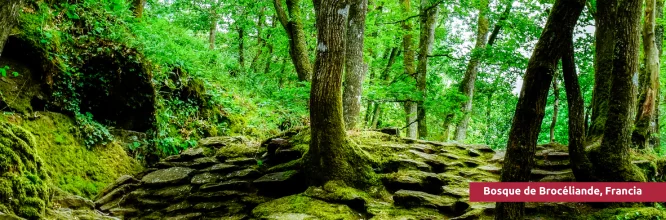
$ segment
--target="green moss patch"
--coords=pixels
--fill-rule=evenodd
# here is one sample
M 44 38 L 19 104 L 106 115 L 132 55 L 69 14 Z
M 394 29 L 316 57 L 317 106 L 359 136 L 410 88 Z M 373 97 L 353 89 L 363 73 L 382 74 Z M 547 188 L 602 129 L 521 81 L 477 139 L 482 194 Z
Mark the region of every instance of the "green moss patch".
M 286 218 L 289 217 L 300 217 L 296 219 L 360 219 L 363 217 L 358 213 L 354 212 L 352 209 L 345 205 L 326 202 L 299 194 L 295 195 L 284 197 L 261 204 L 255 208 L 252 212 L 254 216 L 263 219 L 295 219 L 293 218 Z
M 647 220 L 662 219 L 666 219 L 666 210 L 649 207 L 643 207 L 639 208 L 627 208 L 605 209 L 598 212 L 583 216 L 579 219 L 594 219 L 605 220 L 609 219 L 626 220 Z

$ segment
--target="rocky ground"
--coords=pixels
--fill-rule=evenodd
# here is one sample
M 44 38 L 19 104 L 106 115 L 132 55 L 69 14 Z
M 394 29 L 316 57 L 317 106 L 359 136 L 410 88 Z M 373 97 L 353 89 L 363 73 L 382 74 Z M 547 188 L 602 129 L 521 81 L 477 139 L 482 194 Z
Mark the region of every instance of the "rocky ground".
M 300 171 L 300 158 L 307 148 L 309 134 L 305 130 L 289 132 L 261 143 L 251 143 L 243 138 L 217 137 L 202 139 L 198 148 L 189 149 L 181 154 L 164 159 L 155 167 L 135 176 L 123 176 L 101 193 L 94 201 L 95 211 L 122 219 L 456 219 L 491 219 L 495 203 L 469 203 L 468 182 L 497 181 L 504 152 L 496 152 L 484 145 L 468 145 L 425 141 L 401 138 L 377 132 L 362 132 L 350 134 L 351 138 L 376 162 L 375 171 L 380 176 L 383 186 L 363 192 L 331 182 L 321 187 L 307 187 Z M 573 181 L 565 146 L 547 145 L 539 147 L 536 166 L 532 173 L 532 181 Z M 541 203 L 527 205 L 527 213 L 534 219 L 551 219 L 563 215 L 576 214 L 576 204 L 561 204 Z

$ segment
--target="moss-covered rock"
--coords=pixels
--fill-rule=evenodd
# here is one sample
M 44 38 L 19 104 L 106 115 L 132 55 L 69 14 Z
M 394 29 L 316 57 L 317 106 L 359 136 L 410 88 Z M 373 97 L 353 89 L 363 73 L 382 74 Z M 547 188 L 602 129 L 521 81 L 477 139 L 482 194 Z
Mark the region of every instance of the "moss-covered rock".
M 253 209 L 252 214 L 256 217 L 262 219 L 346 219 L 363 219 L 363 216 L 359 213 L 354 212 L 352 209 L 345 205 L 326 202 L 299 194 L 276 199 L 260 205 Z
M 21 127 L 4 122 L 0 122 L 0 212 L 12 214 L 31 219 L 39 219 L 44 213 L 46 206 L 49 201 L 49 177 L 46 172 L 41 157 L 37 154 L 36 147 L 37 143 L 34 138 L 33 134 Z
M 606 209 L 590 214 L 582 216 L 578 219 L 596 219 L 600 220 L 604 219 L 611 219 L 634 220 L 647 220 L 662 219 L 666 219 L 666 210 L 662 209 L 655 208 L 649 207 L 643 207 L 639 208 L 624 208 Z

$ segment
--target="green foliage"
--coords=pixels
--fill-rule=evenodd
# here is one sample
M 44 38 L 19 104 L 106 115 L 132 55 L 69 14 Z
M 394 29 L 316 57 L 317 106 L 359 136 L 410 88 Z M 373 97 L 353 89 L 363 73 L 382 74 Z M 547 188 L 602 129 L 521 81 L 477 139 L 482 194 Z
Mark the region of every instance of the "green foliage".
M 8 75 L 7 73 L 10 71 L 10 67 L 9 66 L 5 66 L 1 68 L 0 69 L 0 76 L 5 77 L 9 76 Z M 11 72 L 11 73 L 14 77 L 18 77 L 19 73 L 15 71 Z
M 113 136 L 105 126 L 101 124 L 94 120 L 92 114 L 88 112 L 84 114 L 77 113 L 75 118 L 78 126 L 83 137 L 84 143 L 86 147 L 91 148 L 95 146 L 108 144 L 109 142 L 113 140 Z

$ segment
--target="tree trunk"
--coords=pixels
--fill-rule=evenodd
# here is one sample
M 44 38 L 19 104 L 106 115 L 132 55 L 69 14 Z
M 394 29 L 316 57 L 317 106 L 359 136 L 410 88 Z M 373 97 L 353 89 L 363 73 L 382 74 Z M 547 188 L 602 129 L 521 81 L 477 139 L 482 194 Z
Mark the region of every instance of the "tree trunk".
M 659 52 L 656 46 L 655 31 L 655 14 L 656 0 L 646 0 L 645 15 L 645 21 L 643 27 L 643 44 L 645 71 L 642 72 L 638 102 L 638 109 L 636 117 L 635 126 L 632 136 L 633 145 L 639 149 L 652 148 L 649 142 L 650 138 L 653 134 L 654 128 L 651 124 L 654 120 L 657 106 L 656 107 L 657 92 L 659 89 Z
M 555 142 L 555 135 L 554 133 L 557 121 L 558 110 L 559 100 L 559 88 L 558 84 L 557 75 L 556 74 L 553 78 L 553 83 L 552 83 L 554 94 L 553 115 L 550 127 L 550 142 L 553 143 Z
M 286 1 L 289 17 L 288 19 L 285 12 L 282 8 L 281 0 L 274 0 L 274 7 L 275 7 L 278 19 L 284 28 L 289 39 L 289 52 L 297 73 L 299 81 L 311 81 L 311 74 L 312 70 L 306 45 L 306 40 L 301 15 L 300 0 L 288 0 Z
M 548 92 L 557 63 L 561 56 L 561 52 L 573 33 L 573 29 L 584 6 L 585 0 L 557 0 L 552 7 L 548 20 L 536 45 L 528 64 L 512 124 L 508 140 L 506 154 L 500 178 L 502 182 L 527 182 L 531 173 L 537 140 L 543 118 Z M 495 219 L 523 219 L 524 211 L 524 202 L 516 203 L 497 203 Z
M 343 115 L 341 87 L 345 56 L 345 36 L 350 5 L 347 0 L 314 0 L 316 16 L 317 40 L 318 44 L 315 65 L 315 69 L 310 96 L 310 105 L 311 135 L 310 147 L 304 159 L 306 175 L 313 184 L 320 185 L 332 180 L 341 181 L 350 186 L 362 188 L 368 186 L 372 170 L 363 156 L 360 148 L 347 141 Z
M 597 3 L 597 11 L 595 14 L 595 22 L 596 26 L 595 33 L 595 58 L 594 62 L 595 72 L 592 102 L 592 110 L 591 123 L 588 130 L 586 140 L 588 145 L 595 142 L 600 141 L 603 135 L 607 117 L 609 98 L 610 100 L 611 74 L 613 66 L 612 62 L 614 47 L 615 11 L 617 0 L 599 0 Z
M 655 146 L 655 150 L 659 152 L 661 149 L 660 139 L 661 135 L 660 130 L 660 122 L 659 118 L 660 108 L 659 109 L 661 97 L 660 93 L 660 89 L 656 90 L 656 97 L 655 104 L 656 108 L 653 121 L 654 129 L 654 134 L 657 135 L 652 135 L 650 139 L 650 143 Z M 656 25 L 655 30 L 655 37 L 656 41 L 655 43 L 658 50 L 658 57 L 660 58 L 663 53 L 663 48 L 664 26 L 661 22 Z M 664 0 L 657 0 L 656 3 L 656 14 L 655 14 L 658 19 L 663 19 Z M 659 80 L 656 82 L 659 83 Z M 658 84 L 659 89 L 660 87 Z
M 0 56 L 1 56 L 6 42 L 12 30 L 16 24 L 19 15 L 19 11 L 22 4 L 22 0 L 9 0 L 9 1 L 0 5 Z
M 574 55 L 573 41 L 570 37 L 562 58 L 562 69 L 567 100 L 568 114 L 568 138 L 569 144 L 568 149 L 570 157 L 570 165 L 577 182 L 589 182 L 594 180 L 594 168 L 586 154 L 584 145 L 585 139 L 585 115 L 584 102 L 581 91 L 576 70 Z
M 513 2 L 509 2 L 506 9 L 505 10 L 501 15 L 491 34 L 490 35 L 488 42 L 488 46 L 492 46 L 496 40 L 500 30 L 503 24 L 503 22 L 507 20 L 511 10 Z
M 417 89 L 421 94 L 421 98 L 417 103 L 418 138 L 426 138 L 428 135 L 426 119 L 426 110 L 423 102 L 426 100 L 426 81 L 428 60 L 428 56 L 431 52 L 434 40 L 434 35 L 439 7 L 435 6 L 433 8 L 434 1 L 425 0 L 421 0 L 421 6 L 420 35 L 419 44 L 418 63 L 416 72 L 417 74 Z
M 365 24 L 368 0 L 355 0 L 350 4 L 348 27 L 346 35 L 346 44 L 345 75 L 343 97 L 343 105 L 345 126 L 349 130 L 353 130 L 357 128 L 358 119 L 360 114 L 362 89 L 363 83 L 368 67 L 363 60 Z
M 259 12 L 258 18 L 257 21 L 257 29 L 256 27 L 257 33 L 257 51 L 254 56 L 250 64 L 250 69 L 251 69 L 256 72 L 256 68 L 257 62 L 259 59 L 263 51 L 263 48 L 265 44 L 265 42 L 262 38 L 262 36 L 263 26 L 265 22 L 264 15 L 265 7 L 262 7 Z M 267 38 L 269 37 L 268 35 Z
M 373 112 L 373 115 L 371 125 L 371 129 L 376 129 L 379 121 L 379 119 L 381 115 L 382 108 L 381 107 L 381 103 L 377 102 L 375 104 L 375 108 Z
M 218 17 L 216 12 L 214 11 L 216 10 L 212 10 L 211 15 L 211 19 L 209 35 L 209 49 L 214 51 L 215 47 L 216 33 L 217 29 Z
M 402 22 L 402 28 L 405 33 L 403 36 L 403 45 L 404 55 L 403 57 L 404 73 L 412 78 L 416 79 L 415 68 L 414 64 L 415 52 L 412 47 L 413 43 L 413 37 L 411 33 L 412 29 L 411 21 L 408 19 Z M 406 137 L 411 138 L 417 138 L 418 125 L 417 116 L 417 104 L 413 100 L 409 100 L 404 103 L 405 114 L 406 116 L 406 129 L 407 127 Z M 411 11 L 410 0 L 402 0 L 401 4 L 402 8 L 403 15 L 407 16 Z
M 636 97 L 635 92 L 638 85 L 639 41 L 642 0 L 623 0 L 619 4 L 617 13 L 614 17 L 615 43 L 611 88 L 612 93 L 608 105 L 607 120 L 614 123 L 606 123 L 601 145 L 595 155 L 590 157 L 594 164 L 600 181 L 619 182 L 628 182 L 645 181 L 645 177 L 637 170 L 630 160 L 630 148 L 633 125 L 634 109 L 636 105 Z
M 264 70 L 264 74 L 268 74 L 270 70 L 270 67 L 272 62 L 274 46 L 272 45 L 274 44 L 269 41 L 271 36 L 270 34 L 266 37 L 266 41 L 264 41 L 267 45 L 268 49 L 268 52 L 266 60 L 266 64 Z M 272 24 L 271 27 L 275 29 L 276 23 L 278 21 L 274 20 L 278 17 L 274 16 L 272 20 Z
M 239 41 L 239 49 L 238 53 L 239 57 L 238 59 L 241 70 L 242 72 L 245 67 L 244 62 L 245 64 L 244 45 L 244 34 L 245 36 L 244 30 L 242 26 L 238 26 L 237 33 L 238 31 Z
M 144 6 L 146 2 L 146 0 L 133 0 L 132 3 L 132 11 L 133 11 L 136 18 L 141 18 L 143 14 L 144 8 Z
M 487 16 L 489 0 L 482 0 L 482 2 L 479 6 L 479 14 L 477 24 L 477 35 L 475 47 L 471 52 L 470 60 L 466 69 L 464 78 L 460 85 L 459 91 L 468 98 L 462 105 L 462 111 L 463 115 L 461 120 L 456 127 L 456 141 L 460 142 L 464 141 L 466 137 L 466 133 L 471 116 L 474 92 L 474 86 L 478 71 L 478 66 L 483 53 L 483 51 L 486 45 L 486 40 L 489 30 L 489 24 Z

